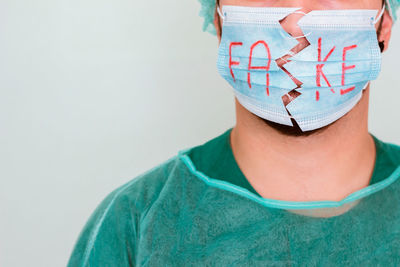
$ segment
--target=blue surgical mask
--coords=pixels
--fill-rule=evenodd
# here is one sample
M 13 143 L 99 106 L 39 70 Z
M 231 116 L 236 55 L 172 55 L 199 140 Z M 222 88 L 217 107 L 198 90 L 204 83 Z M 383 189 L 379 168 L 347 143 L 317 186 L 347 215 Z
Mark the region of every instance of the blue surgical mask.
M 300 8 L 279 8 L 228 6 L 223 6 L 222 11 L 217 10 L 223 20 L 222 33 L 217 62 L 218 71 L 233 87 L 236 98 L 246 109 L 260 117 L 281 124 L 293 126 L 291 119 L 294 119 L 302 131 L 314 130 L 325 126 L 337 120 L 351 110 L 361 98 L 363 89 L 367 87 L 369 81 L 376 79 L 381 69 L 381 54 L 374 25 L 382 15 L 384 7 L 379 15 L 377 10 L 314 10 L 301 17 L 297 23 L 303 32 L 303 36 L 293 36 L 284 30 L 279 21 L 293 13 L 301 13 Z M 291 50 L 299 44 L 299 38 L 306 38 L 309 45 L 296 53 Z M 279 65 L 277 60 L 283 57 L 286 63 Z M 284 97 L 291 100 L 288 104 L 283 101 Z

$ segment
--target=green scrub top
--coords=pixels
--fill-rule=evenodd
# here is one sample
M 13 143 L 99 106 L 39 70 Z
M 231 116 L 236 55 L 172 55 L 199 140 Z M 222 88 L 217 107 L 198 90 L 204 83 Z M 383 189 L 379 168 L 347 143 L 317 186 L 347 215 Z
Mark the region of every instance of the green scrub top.
M 349 195 L 341 201 L 315 201 L 303 202 L 285 201 L 263 198 L 252 188 L 239 168 L 233 156 L 229 140 L 230 129 L 202 145 L 179 151 L 177 155 L 156 166 L 110 193 L 100 204 L 88 220 L 79 237 L 71 255 L 68 266 L 277 266 L 400 266 L 400 151 L 399 146 L 381 141 L 374 136 L 377 154 L 372 180 L 368 186 Z M 337 216 L 323 217 L 305 216 L 291 211 L 298 210 L 331 210 L 355 203 L 349 210 Z
M 251 185 L 240 169 L 234 157 L 230 141 L 230 136 L 232 129 L 232 127 L 219 136 L 209 141 L 202 145 L 195 147 L 188 152 L 189 156 L 197 170 L 211 177 L 229 182 L 236 185 L 240 186 L 261 197 L 259 194 Z M 375 167 L 369 184 L 373 184 L 378 182 L 392 172 L 397 165 L 395 164 L 392 168 L 388 168 L 377 170 L 377 166 L 382 166 L 383 162 L 381 161 L 388 161 L 387 154 L 384 153 L 383 148 L 383 143 L 378 140 L 375 136 L 371 134 L 374 140 L 376 149 L 377 149 Z

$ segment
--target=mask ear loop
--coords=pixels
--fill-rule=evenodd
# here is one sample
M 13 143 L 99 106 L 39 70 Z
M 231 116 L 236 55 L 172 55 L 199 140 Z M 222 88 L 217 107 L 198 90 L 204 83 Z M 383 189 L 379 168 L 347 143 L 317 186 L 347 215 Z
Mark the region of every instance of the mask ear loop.
M 385 7 L 385 3 L 384 3 L 382 8 L 379 14 L 376 18 L 376 19 L 373 20 L 373 23 L 374 25 L 380 20 L 384 13 L 386 5 Z
M 225 20 L 225 17 L 222 13 L 219 7 L 219 5 L 217 5 L 217 12 L 219 16 L 220 16 L 222 20 Z

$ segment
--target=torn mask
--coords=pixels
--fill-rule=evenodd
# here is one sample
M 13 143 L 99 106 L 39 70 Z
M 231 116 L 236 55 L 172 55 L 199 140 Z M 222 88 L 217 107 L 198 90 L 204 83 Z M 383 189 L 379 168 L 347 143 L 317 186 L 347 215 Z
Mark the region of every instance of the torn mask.
M 381 67 L 381 55 L 376 33 L 375 24 L 382 14 L 375 10 L 350 9 L 346 10 L 315 10 L 301 16 L 297 22 L 303 34 L 299 36 L 293 36 L 284 29 L 280 22 L 293 13 L 299 13 L 301 8 L 284 8 L 224 6 L 218 12 L 223 20 L 221 41 L 219 45 L 217 67 L 220 74 L 233 87 L 236 98 L 246 109 L 260 117 L 278 123 L 293 126 L 291 119 L 295 120 L 302 131 L 314 130 L 325 126 L 337 120 L 351 110 L 361 98 L 363 89 L 367 86 L 368 82 L 377 78 Z

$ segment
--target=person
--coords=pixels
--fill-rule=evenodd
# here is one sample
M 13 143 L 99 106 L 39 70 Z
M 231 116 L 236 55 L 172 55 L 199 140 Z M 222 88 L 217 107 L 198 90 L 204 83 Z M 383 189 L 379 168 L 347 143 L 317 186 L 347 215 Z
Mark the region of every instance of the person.
M 380 67 L 380 54 L 388 49 L 392 27 L 400 1 L 364 0 L 345 1 L 265 0 L 260 1 L 240 0 L 201 0 L 202 8 L 200 14 L 206 18 L 203 30 L 216 34 L 219 42 L 218 72 L 231 84 L 235 94 L 236 125 L 203 144 L 179 151 L 175 156 L 156 166 L 110 193 L 96 209 L 81 232 L 67 266 L 322 266 L 400 266 L 400 147 L 380 140 L 368 131 L 368 109 L 370 81 L 376 78 Z

